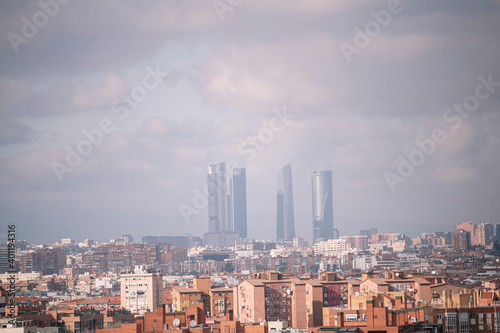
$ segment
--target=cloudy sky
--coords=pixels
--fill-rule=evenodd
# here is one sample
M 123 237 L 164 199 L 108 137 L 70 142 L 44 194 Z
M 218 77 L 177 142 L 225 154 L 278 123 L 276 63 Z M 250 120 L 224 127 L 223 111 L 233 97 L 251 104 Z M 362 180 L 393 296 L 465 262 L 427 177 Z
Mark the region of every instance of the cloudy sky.
M 329 169 L 333 171 L 334 223 L 342 235 L 358 233 L 363 228 L 376 227 L 385 232 L 401 231 L 413 236 L 430 229 L 448 231 L 462 221 L 500 223 L 500 3 L 493 1 L 328 1 L 209 0 L 205 1 L 38 1 L 2 1 L 0 5 L 0 203 L 1 234 L 6 234 L 7 224 L 17 224 L 17 237 L 34 243 L 52 242 L 64 237 L 102 241 L 128 233 L 138 240 L 145 235 L 202 234 L 207 231 L 207 210 L 203 195 L 208 163 L 224 161 L 247 168 L 248 234 L 256 239 L 275 238 L 276 172 L 288 162 L 292 164 L 297 235 L 312 237 L 311 170 Z

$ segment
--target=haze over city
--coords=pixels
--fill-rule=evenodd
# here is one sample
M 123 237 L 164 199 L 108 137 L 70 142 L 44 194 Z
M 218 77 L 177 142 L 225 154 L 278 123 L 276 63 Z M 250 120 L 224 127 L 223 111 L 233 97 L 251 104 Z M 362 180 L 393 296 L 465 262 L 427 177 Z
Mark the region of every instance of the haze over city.
M 343 236 L 373 227 L 382 232 L 402 232 L 413 236 L 432 229 L 446 231 L 465 221 L 499 223 L 500 171 L 500 43 L 500 3 L 493 1 L 403 1 L 395 7 L 386 1 L 240 1 L 224 7 L 217 2 L 150 1 L 68 2 L 50 10 L 36 2 L 14 1 L 0 3 L 0 26 L 3 36 L 0 43 L 0 217 L 4 236 L 7 224 L 17 225 L 17 238 L 34 243 L 53 242 L 64 238 L 106 240 L 126 233 L 134 236 L 194 234 L 201 237 L 208 229 L 208 212 L 204 197 L 209 163 L 227 162 L 246 170 L 246 189 L 248 238 L 276 239 L 277 172 L 290 162 L 292 168 L 296 236 L 312 238 L 311 171 L 332 170 L 333 223 Z

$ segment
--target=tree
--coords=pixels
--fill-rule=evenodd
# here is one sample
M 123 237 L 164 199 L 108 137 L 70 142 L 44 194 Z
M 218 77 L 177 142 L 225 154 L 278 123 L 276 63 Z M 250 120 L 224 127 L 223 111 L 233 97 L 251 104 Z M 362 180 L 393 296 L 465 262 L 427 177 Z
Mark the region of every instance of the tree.
M 224 267 L 223 271 L 226 272 L 232 273 L 234 271 L 234 267 L 232 263 L 228 261 L 227 261 L 224 266 Z
M 188 273 L 188 275 L 192 275 L 196 277 L 199 277 L 199 272 L 195 270 L 192 271 Z

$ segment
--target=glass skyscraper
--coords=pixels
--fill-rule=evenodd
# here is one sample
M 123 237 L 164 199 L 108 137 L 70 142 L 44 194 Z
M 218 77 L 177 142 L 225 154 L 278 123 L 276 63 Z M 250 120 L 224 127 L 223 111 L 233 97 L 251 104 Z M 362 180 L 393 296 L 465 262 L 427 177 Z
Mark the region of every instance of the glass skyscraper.
M 224 162 L 209 164 L 207 179 L 208 193 L 208 233 L 213 234 L 223 232 L 239 231 L 239 238 L 247 238 L 247 218 L 246 195 L 246 172 L 245 168 L 236 168 L 226 171 L 226 166 Z M 229 172 L 229 194 L 228 191 L 227 180 L 228 176 L 225 172 Z
M 277 219 L 276 240 L 293 240 L 295 237 L 295 231 L 294 212 L 293 197 L 292 174 L 291 165 L 287 164 L 278 172 L 277 183 Z
M 208 233 L 215 233 L 227 230 L 226 207 L 227 194 L 226 175 L 225 163 L 213 163 L 209 165 L 207 178 L 208 196 Z
M 332 184 L 332 170 L 322 170 L 320 171 L 312 171 L 312 202 L 313 224 L 313 239 L 323 239 L 325 240 L 333 238 L 333 207 Z
M 231 223 L 231 230 L 235 230 L 239 231 L 240 238 L 247 238 L 247 216 L 246 193 L 246 168 L 234 168 L 232 173 L 232 177 L 230 181 L 230 209 L 228 209 L 229 213 L 231 214 L 229 220 Z

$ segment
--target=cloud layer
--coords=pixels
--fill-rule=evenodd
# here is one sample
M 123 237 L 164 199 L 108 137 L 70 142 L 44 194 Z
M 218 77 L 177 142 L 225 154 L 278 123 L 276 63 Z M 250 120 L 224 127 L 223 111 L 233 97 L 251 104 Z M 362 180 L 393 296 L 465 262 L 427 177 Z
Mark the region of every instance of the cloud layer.
M 200 196 L 206 184 L 207 163 L 230 160 L 247 168 L 248 229 L 250 238 L 267 238 L 275 232 L 276 172 L 290 161 L 293 171 L 297 234 L 311 237 L 311 170 L 333 169 L 335 225 L 342 234 L 352 234 L 371 226 L 383 231 L 403 231 L 411 235 L 427 231 L 426 223 L 442 222 L 443 231 L 462 221 L 499 223 L 500 137 L 500 78 L 499 58 L 500 6 L 494 1 L 475 3 L 464 1 L 402 1 L 398 11 L 385 26 L 375 18 L 390 9 L 388 1 L 273 1 L 243 1 L 219 13 L 212 2 L 151 1 L 68 2 L 45 0 L 38 2 L 21 1 L 0 3 L 1 55 L 0 104 L 0 219 L 19 225 L 19 238 L 42 243 L 69 236 L 79 239 L 90 237 L 100 240 L 130 232 L 138 239 L 145 234 L 174 235 L 190 232 L 200 236 L 207 231 L 207 211 Z M 461 114 L 450 110 L 475 94 L 479 76 L 492 78 L 491 94 L 473 111 Z M 431 138 L 435 129 L 441 129 L 447 139 L 436 144 L 431 153 L 425 154 L 417 143 Z M 159 86 L 148 89 L 148 67 L 170 73 Z M 27 21 L 34 25 L 41 12 L 57 11 L 28 38 L 25 34 Z M 92 143 L 85 131 L 99 130 L 103 120 L 113 127 Z M 359 48 L 348 61 L 339 46 L 344 42 Z M 414 167 L 410 175 L 402 176 L 398 171 L 404 158 Z M 67 167 L 60 183 L 54 171 L 54 162 Z M 356 45 L 360 30 L 370 40 L 366 46 Z M 391 189 L 386 178 L 387 171 L 400 178 Z M 70 166 L 72 150 L 82 155 L 78 165 Z M 12 33 L 28 40 L 13 48 Z M 187 220 L 180 207 L 194 207 Z M 380 26 L 376 35 L 367 30 L 371 24 Z M 283 120 L 276 115 L 284 111 L 291 117 Z M 450 120 L 450 116 L 460 117 L 460 123 Z

